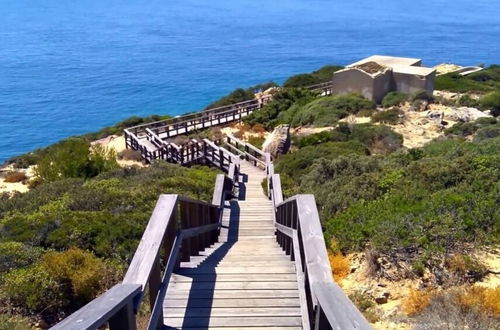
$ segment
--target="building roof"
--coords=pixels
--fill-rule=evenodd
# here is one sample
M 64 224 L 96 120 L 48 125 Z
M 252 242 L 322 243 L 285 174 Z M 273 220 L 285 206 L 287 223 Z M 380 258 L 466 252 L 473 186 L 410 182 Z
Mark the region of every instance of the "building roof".
M 421 61 L 421 59 L 412 58 L 396 57 L 390 56 L 375 55 L 368 57 L 352 64 L 348 65 L 348 67 L 357 66 L 361 65 L 368 62 L 375 62 L 381 65 L 392 67 L 395 65 L 404 65 L 409 66 L 418 65 Z
M 431 74 L 436 71 L 434 68 L 422 67 L 418 66 L 398 65 L 393 65 L 392 68 L 394 73 L 410 74 L 423 76 L 427 76 Z

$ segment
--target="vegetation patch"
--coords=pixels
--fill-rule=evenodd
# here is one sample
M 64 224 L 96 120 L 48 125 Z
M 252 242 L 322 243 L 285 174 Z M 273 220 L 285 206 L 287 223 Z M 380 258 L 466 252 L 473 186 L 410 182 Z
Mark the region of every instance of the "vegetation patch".
M 341 66 L 337 66 L 327 65 L 311 73 L 301 74 L 295 75 L 287 79 L 283 85 L 283 87 L 288 88 L 296 88 L 305 87 L 326 82 L 331 81 L 333 77 L 334 72 L 338 71 L 345 68 Z
M 403 113 L 399 108 L 394 108 L 389 110 L 383 111 L 378 111 L 374 113 L 371 117 L 372 122 L 379 123 L 387 124 L 391 124 L 393 125 L 398 124 L 401 120 Z
M 272 87 L 276 87 L 278 85 L 273 82 L 266 82 L 268 83 L 259 84 L 245 89 L 241 88 L 236 89 L 227 95 L 212 103 L 205 108 L 206 110 L 220 107 L 237 103 L 250 100 L 255 99 L 255 93 L 260 91 L 264 91 Z
M 398 106 L 402 104 L 408 100 L 408 95 L 404 93 L 398 92 L 391 92 L 387 94 L 386 95 L 382 100 L 382 104 L 384 108 L 388 108 L 394 106 Z
M 295 104 L 286 111 L 279 114 L 278 119 L 279 123 L 289 123 L 294 127 L 308 125 L 312 125 L 316 127 L 320 127 L 331 126 L 337 124 L 339 120 L 346 117 L 351 114 L 355 114 L 363 110 L 374 109 L 374 103 L 358 95 L 349 95 L 331 96 L 319 98 L 304 105 L 300 104 Z
M 27 193 L 14 195 L 0 194 L 0 308 L 4 310 L 15 310 L 26 316 L 35 315 L 50 324 L 58 320 L 60 316 L 67 315 L 95 297 L 100 292 L 113 285 L 122 278 L 124 269 L 131 259 L 160 193 L 180 194 L 196 199 L 210 201 L 217 171 L 204 167 L 185 168 L 163 162 L 153 164 L 147 168 L 118 168 L 106 171 L 93 178 L 73 177 L 44 182 Z
M 465 93 L 469 92 L 484 93 L 500 89 L 500 65 L 492 65 L 484 70 L 464 76 L 457 73 L 450 73 L 437 76 L 435 82 L 435 89 L 440 90 L 445 90 L 453 92 Z

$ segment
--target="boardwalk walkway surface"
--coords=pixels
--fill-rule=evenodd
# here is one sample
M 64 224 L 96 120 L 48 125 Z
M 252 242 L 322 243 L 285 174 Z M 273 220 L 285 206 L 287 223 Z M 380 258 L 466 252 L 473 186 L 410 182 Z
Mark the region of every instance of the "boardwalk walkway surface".
M 231 329 L 268 327 L 275 328 L 302 329 L 300 304 L 295 265 L 277 243 L 274 231 L 272 202 L 264 194 L 260 183 L 267 176 L 264 171 L 246 162 L 242 162 L 237 197 L 225 202 L 221 231 L 219 241 L 196 256 L 191 257 L 190 262 L 182 262 L 179 269 L 173 274 L 169 284 L 163 310 L 165 329 L 192 328 L 222 328 Z

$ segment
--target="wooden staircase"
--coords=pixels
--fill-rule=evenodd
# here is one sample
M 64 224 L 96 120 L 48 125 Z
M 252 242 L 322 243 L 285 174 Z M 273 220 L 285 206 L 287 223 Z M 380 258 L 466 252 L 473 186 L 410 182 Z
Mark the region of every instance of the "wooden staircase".
M 264 171 L 245 161 L 241 163 L 237 198 L 225 202 L 220 240 L 209 248 L 190 258 L 190 262 L 181 262 L 180 267 L 171 277 L 163 307 L 164 323 L 166 329 L 192 328 L 230 329 L 261 328 L 271 328 L 302 329 L 302 324 L 299 295 L 295 265 L 276 242 L 272 203 L 264 194 L 260 183 L 266 176 Z

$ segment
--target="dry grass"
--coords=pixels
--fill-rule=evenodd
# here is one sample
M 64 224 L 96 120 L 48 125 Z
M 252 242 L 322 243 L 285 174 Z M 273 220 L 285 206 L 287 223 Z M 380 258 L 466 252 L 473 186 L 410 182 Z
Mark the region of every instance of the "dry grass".
M 4 181 L 7 183 L 14 183 L 23 182 L 27 180 L 28 178 L 24 172 L 20 172 L 14 171 L 6 174 Z
M 489 288 L 483 287 L 475 286 L 460 290 L 456 294 L 456 299 L 459 305 L 465 308 L 477 308 L 480 312 L 491 314 L 497 317 L 500 317 L 500 287 L 493 288 Z
M 251 130 L 253 130 L 251 131 L 258 134 L 262 134 L 266 132 L 266 130 L 262 124 L 258 123 L 254 125 Z
M 335 254 L 333 252 L 329 251 L 328 250 L 328 255 L 330 264 L 332 269 L 332 273 L 335 281 L 338 282 L 345 278 L 349 275 L 350 271 L 350 263 L 347 257 L 343 256 L 340 252 Z
M 401 306 L 404 313 L 410 316 L 416 315 L 422 312 L 430 303 L 433 293 L 431 290 L 411 290 L 407 297 L 403 301 Z
M 412 328 L 417 330 L 438 329 L 466 329 L 471 330 L 496 329 L 500 329 L 500 318 L 499 311 L 500 301 L 499 292 L 500 288 L 491 289 L 489 288 L 471 287 L 463 288 L 450 289 L 431 296 L 429 306 L 412 317 Z

